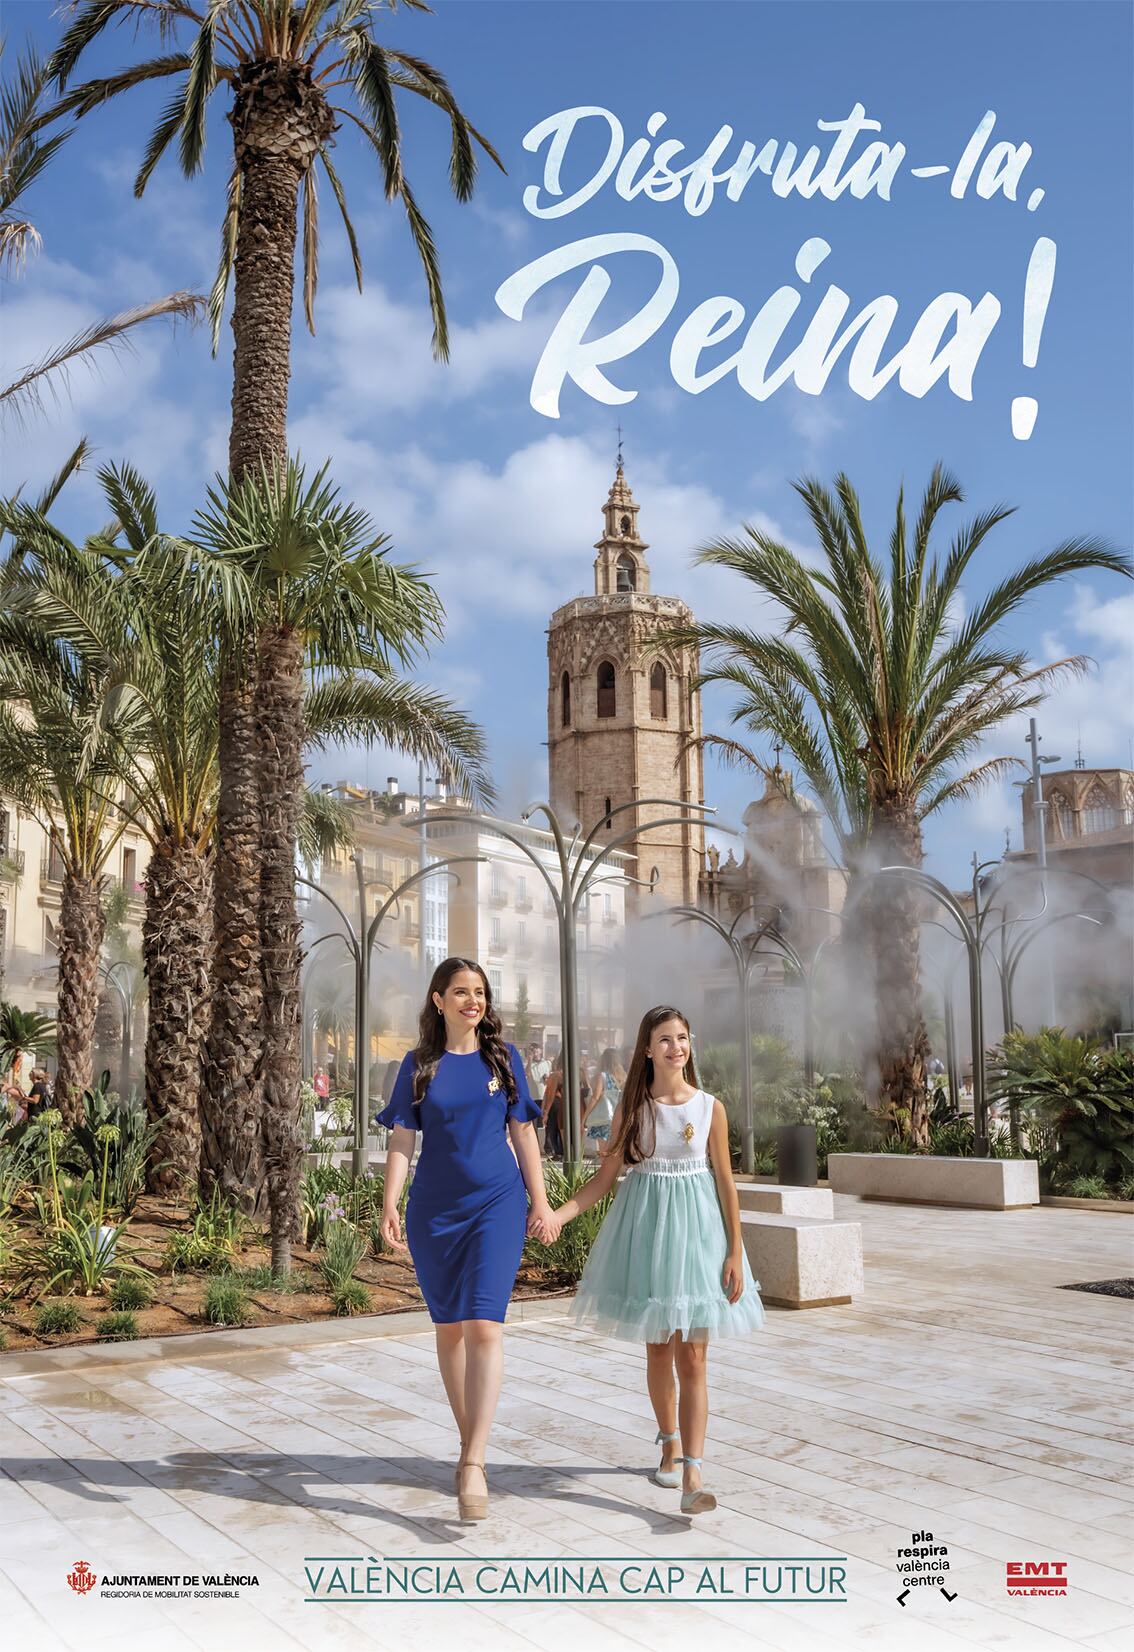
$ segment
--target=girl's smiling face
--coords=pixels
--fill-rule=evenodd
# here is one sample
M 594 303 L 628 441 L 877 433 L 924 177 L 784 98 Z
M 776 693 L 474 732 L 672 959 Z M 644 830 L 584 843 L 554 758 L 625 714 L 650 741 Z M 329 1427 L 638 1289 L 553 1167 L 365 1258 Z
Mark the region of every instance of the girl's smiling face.
M 432 1001 L 444 1016 L 448 1026 L 455 1030 L 475 1029 L 484 1015 L 487 1007 L 484 982 L 476 971 L 469 969 L 460 969 L 452 976 L 443 995 L 434 992 Z
M 690 1059 L 690 1032 L 684 1021 L 674 1017 L 659 1024 L 652 1032 L 647 1052 L 656 1070 L 680 1074 Z

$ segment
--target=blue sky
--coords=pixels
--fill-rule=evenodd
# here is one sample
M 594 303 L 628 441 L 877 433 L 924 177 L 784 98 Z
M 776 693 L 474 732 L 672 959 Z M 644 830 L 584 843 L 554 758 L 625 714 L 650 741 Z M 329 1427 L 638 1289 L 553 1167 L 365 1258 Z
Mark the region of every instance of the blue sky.
M 899 485 L 918 496 L 938 457 L 962 480 L 967 502 L 942 518 L 943 533 L 998 500 L 1018 509 L 990 538 L 965 595 L 968 604 L 1014 564 L 1075 534 L 1096 534 L 1123 548 L 1131 544 L 1131 9 L 1123 3 L 818 3 L 438 0 L 434 17 L 402 12 L 384 24 L 390 40 L 435 62 L 506 161 L 507 176 L 486 165 L 472 205 L 447 194 L 447 127 L 418 99 L 403 102 L 408 176 L 437 237 L 453 335 L 451 365 L 432 364 L 423 284 L 399 205 L 384 202 L 372 164 L 346 125 L 334 153 L 360 235 L 367 282 L 358 296 L 334 205 L 324 189 L 317 337 L 295 322 L 290 440 L 312 464 L 330 458 L 336 480 L 391 535 L 396 556 L 435 572 L 449 615 L 447 638 L 424 671 L 484 723 L 506 806 L 545 792 L 545 619 L 556 605 L 586 590 L 620 423 L 657 589 L 681 594 L 704 616 L 762 615 L 731 578 L 690 569 L 697 544 L 755 521 L 803 549 L 810 537 L 791 479 L 849 473 L 882 550 Z M 207 292 L 213 278 L 231 137 L 215 97 L 204 173 L 186 181 L 168 155 L 139 204 L 130 187 L 148 134 L 170 86 L 138 89 L 88 119 L 26 200 L 44 250 L 5 292 L 4 359 L 18 367 L 94 318 L 178 288 Z M 829 279 L 851 294 L 851 314 L 881 293 L 898 298 L 893 349 L 937 293 L 996 294 L 1003 310 L 976 368 L 971 402 L 937 384 L 919 399 L 890 384 L 870 402 L 850 390 L 844 359 L 819 397 L 787 386 L 760 403 L 729 377 L 695 397 L 673 383 L 668 354 L 676 326 L 703 299 L 727 293 L 753 314 L 793 273 L 797 248 L 814 235 L 833 248 L 799 312 L 803 328 Z M 523 189 L 541 180 L 543 159 L 523 150 L 523 134 L 554 111 L 584 104 L 611 109 L 632 143 L 656 110 L 693 159 L 726 122 L 742 140 L 829 144 L 814 122 L 844 118 L 856 102 L 909 152 L 889 199 L 778 198 L 759 174 L 735 203 L 719 194 L 704 216 L 605 189 L 567 218 L 539 221 L 523 211 Z M 226 454 L 231 333 L 213 361 L 205 331 L 152 325 L 132 352 L 74 378 L 45 416 L 6 430 L 5 486 L 42 481 L 84 432 L 103 461 L 131 459 L 158 488 L 166 523 L 182 528 Z M 675 311 L 648 344 L 606 371 L 637 398 L 607 407 L 568 383 L 555 421 L 528 405 L 534 364 L 581 276 L 560 277 L 516 324 L 495 307 L 496 287 L 528 261 L 582 236 L 631 231 L 662 243 L 681 272 Z M 1043 710 L 1045 749 L 1072 759 L 1079 738 L 1088 764 L 1130 764 L 1134 599 L 1122 581 L 1092 577 L 1032 603 L 1016 636 L 1040 660 L 1085 651 L 1097 661 L 1089 679 L 1063 688 Z M 987 109 L 997 115 L 993 138 L 1032 145 L 1018 200 L 949 197 L 949 177 L 913 180 L 909 167 L 955 163 Z M 970 851 L 997 854 L 1009 825 L 1019 846 L 1017 795 L 1006 786 L 927 825 L 931 867 L 960 883 Z M 1057 243 L 1057 272 L 1036 367 L 1022 365 L 1023 289 L 1029 254 L 1040 235 Z M 410 781 L 406 759 L 338 753 L 320 762 L 318 778 Z M 7 0 L 7 38 L 51 44 L 60 28 L 52 0 Z M 624 257 L 609 264 L 613 284 L 603 316 L 626 315 L 644 300 L 654 276 Z M 706 797 L 732 822 L 761 785 L 708 763 Z M 103 37 L 84 73 L 110 69 L 157 49 L 127 26 Z M 75 533 L 100 525 L 94 478 L 78 479 L 59 514 Z M 1013 439 L 1009 408 L 1023 394 L 1040 404 L 1031 440 Z M 564 184 L 584 178 L 595 144 L 568 150 Z M 705 726 L 727 729 L 728 697 L 709 692 Z M 1021 725 L 1009 725 L 988 750 L 1023 752 Z

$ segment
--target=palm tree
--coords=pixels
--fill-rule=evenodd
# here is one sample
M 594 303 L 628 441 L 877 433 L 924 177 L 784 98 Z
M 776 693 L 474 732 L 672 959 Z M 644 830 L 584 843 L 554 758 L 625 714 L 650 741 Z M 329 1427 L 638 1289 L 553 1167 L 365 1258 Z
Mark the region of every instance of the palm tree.
M 124 91 L 156 79 L 177 77 L 177 90 L 150 137 L 134 190 L 140 196 L 158 162 L 176 137 L 182 171 L 190 177 L 203 165 L 208 100 L 222 85 L 229 96 L 235 150 L 221 235 L 221 258 L 210 302 L 215 352 L 229 280 L 234 278 L 234 358 L 229 463 L 234 484 L 268 466 L 282 476 L 287 462 L 286 427 L 299 192 L 303 191 L 303 286 L 306 323 L 313 332 L 318 250 L 317 165 L 321 166 L 341 213 L 361 291 L 362 267 L 357 239 L 328 149 L 343 120 L 353 126 L 378 159 L 387 199 L 400 198 L 425 272 L 438 359 L 448 359 L 447 321 L 434 242 L 404 173 L 397 93 L 407 92 L 436 106 L 451 122 L 450 185 L 459 201 L 471 198 L 477 172 L 475 143 L 500 166 L 494 149 L 463 115 L 443 75 L 421 58 L 381 45 L 373 31 L 377 7 L 368 0 L 171 0 L 84 0 L 50 61 L 65 109 L 82 117 Z M 206 1072 L 212 1112 L 259 1116 L 266 969 L 259 953 L 261 846 L 256 786 L 256 637 L 246 635 L 223 650 L 220 698 L 220 766 L 214 908 L 215 980 Z M 127 21 L 156 27 L 164 45 L 192 31 L 189 45 L 65 91 L 84 50 L 111 24 Z M 411 9 L 428 10 L 421 0 L 404 0 Z
M 18 1082 L 23 1053 L 27 1050 L 39 1051 L 55 1046 L 56 1024 L 52 1018 L 36 1012 L 23 1010 L 11 1002 L 0 1000 L 0 1080 L 10 1075 L 13 1083 Z
M 697 562 L 729 569 L 781 607 L 782 624 L 763 634 L 736 624 L 696 624 L 669 635 L 708 656 L 697 683 L 724 682 L 736 690 L 733 725 L 775 738 L 789 751 L 833 825 L 852 882 L 847 899 L 874 965 L 878 1018 L 876 1049 L 881 1103 L 918 1143 L 926 1140 L 925 1065 L 928 1048 L 919 983 L 920 897 L 908 886 L 870 878 L 884 864 L 922 865 L 922 821 L 949 802 L 965 800 L 1019 761 L 996 756 L 967 767 L 988 735 L 1007 719 L 1039 704 L 1052 683 L 1087 666 L 1081 656 L 1034 668 L 1025 652 L 999 640 L 999 628 L 1035 593 L 1067 575 L 1097 569 L 1131 575 L 1130 561 L 1091 538 L 1068 540 L 999 581 L 960 624 L 953 621 L 963 578 L 990 531 L 1012 512 L 1002 506 L 986 511 L 961 530 L 944 556 L 929 548 L 936 517 L 945 505 L 964 498 L 955 478 L 935 467 L 910 536 L 901 493 L 890 538 L 888 570 L 869 549 L 857 496 L 845 474 L 836 477 L 834 498 L 814 479 L 796 484 L 818 540 L 818 566 L 749 525 L 740 538 L 716 540 L 698 552 Z M 704 737 L 725 758 L 779 778 L 740 738 Z
M 46 96 L 51 77 L 49 68 L 33 50 L 28 50 L 0 94 L 0 269 L 12 277 L 24 271 L 31 253 L 39 251 L 42 238 L 23 208 L 22 197 L 73 133 L 74 125 L 45 139 L 42 130 L 56 119 L 61 110 L 46 106 Z M 23 369 L 12 383 L 0 388 L 0 410 L 19 411 L 41 403 L 43 390 L 75 361 L 105 346 L 115 348 L 127 343 L 129 333 L 143 322 L 163 315 L 193 319 L 204 310 L 203 299 L 182 291 L 96 322 L 49 351 L 42 360 Z M 5 46 L 0 40 L 0 57 Z
M 108 467 L 98 473 L 112 520 L 110 528 L 76 547 L 35 512 L 11 505 L 6 519 L 20 546 L 21 568 L 12 585 L 12 604 L 25 625 L 23 646 L 62 649 L 88 672 L 108 684 L 104 784 L 119 795 L 116 817 L 137 827 L 149 842 L 142 943 L 149 999 L 145 1062 L 146 1109 L 160 1128 L 154 1151 L 153 1190 L 161 1191 L 196 1178 L 200 1145 L 198 1110 L 200 1048 L 205 1029 L 210 948 L 211 845 L 216 793 L 216 642 L 208 618 L 182 579 L 183 549 L 159 533 L 155 495 L 131 467 Z
M 303 750 L 307 738 L 377 737 L 449 769 L 458 790 L 481 801 L 491 797 L 479 731 L 435 694 L 395 677 L 391 661 L 407 664 L 441 630 L 442 609 L 424 576 L 386 560 L 386 543 L 361 510 L 339 501 L 323 467 L 308 485 L 299 462 L 290 462 L 283 477 L 267 466 L 241 482 L 220 480 L 193 526 L 202 559 L 216 577 L 234 632 L 256 637 L 256 724 L 262 849 L 259 924 L 263 987 L 263 1112 L 274 1268 L 287 1271 L 298 1219 L 300 1035 L 300 949 L 295 877 L 304 782 Z M 308 666 L 314 677 L 313 691 L 304 705 Z
M 93 1039 L 99 997 L 97 973 L 106 920 L 101 899 L 104 871 L 127 822 L 113 806 L 119 752 L 127 741 L 119 725 L 114 667 L 92 664 L 78 652 L 47 637 L 6 601 L 0 611 L 0 790 L 12 795 L 43 827 L 60 868 L 62 885 L 58 941 L 58 1046 L 57 1103 L 68 1125 L 81 1117 L 83 1092 L 91 1086 Z M 11 560 L 0 573 L 0 585 L 7 599 L 12 585 Z

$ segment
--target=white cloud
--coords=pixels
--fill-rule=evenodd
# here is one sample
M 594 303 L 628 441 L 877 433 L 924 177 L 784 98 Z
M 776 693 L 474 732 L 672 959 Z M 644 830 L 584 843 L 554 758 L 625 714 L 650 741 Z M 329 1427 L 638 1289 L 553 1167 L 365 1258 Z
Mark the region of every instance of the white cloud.
M 321 288 L 318 301 L 317 338 L 297 342 L 297 376 L 326 386 L 327 403 L 320 409 L 319 392 L 303 411 L 331 411 L 341 422 L 343 406 L 348 407 L 356 429 L 374 412 L 417 408 L 434 400 L 449 404 L 482 391 L 497 378 L 531 370 L 542 324 L 537 314 L 517 323 L 495 313 L 470 325 L 450 322 L 450 359 L 447 364 L 434 361 L 431 352 L 432 324 L 424 294 L 405 304 L 397 302 L 380 284 L 367 283 L 361 296 L 355 287 L 344 283 Z

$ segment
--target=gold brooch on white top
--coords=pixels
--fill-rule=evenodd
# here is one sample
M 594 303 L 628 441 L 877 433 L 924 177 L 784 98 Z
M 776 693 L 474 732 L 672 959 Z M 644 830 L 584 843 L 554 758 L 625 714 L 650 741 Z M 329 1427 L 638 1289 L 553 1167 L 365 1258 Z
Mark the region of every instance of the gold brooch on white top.
M 500 1087 L 500 1080 L 495 1074 L 490 1079 L 487 1086 L 489 1094 L 493 1094 L 499 1091 Z
M 691 1123 L 687 1123 L 682 1131 L 682 1137 L 687 1144 L 692 1141 L 695 1133 L 694 1127 Z

